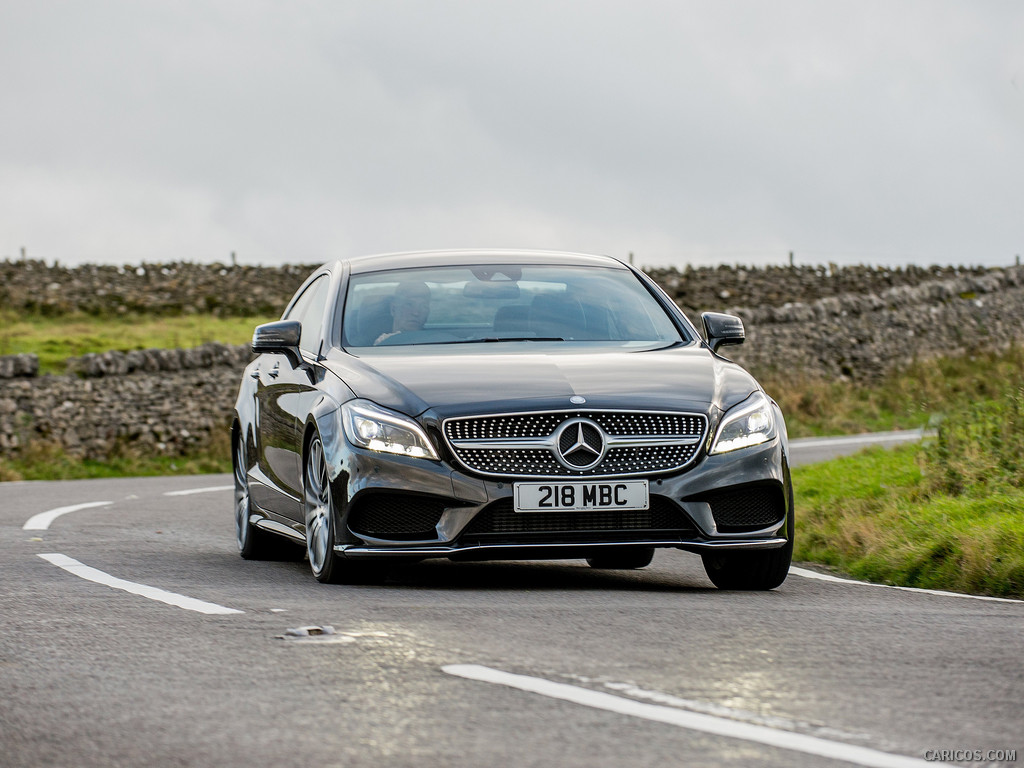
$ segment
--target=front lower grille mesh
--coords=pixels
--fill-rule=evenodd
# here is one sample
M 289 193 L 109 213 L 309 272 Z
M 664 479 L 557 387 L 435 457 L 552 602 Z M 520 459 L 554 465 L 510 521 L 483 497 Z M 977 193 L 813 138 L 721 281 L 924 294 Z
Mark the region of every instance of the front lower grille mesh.
M 693 523 L 678 505 L 665 497 L 651 496 L 651 507 L 647 510 L 600 510 L 569 512 L 515 513 L 511 499 L 501 500 L 493 503 L 480 512 L 463 532 L 462 539 L 508 534 L 535 534 L 627 531 L 631 532 L 652 531 L 671 531 L 681 533 L 695 533 Z
M 782 487 L 764 485 L 732 489 L 715 493 L 701 499 L 709 503 L 718 530 L 724 532 L 738 532 L 756 530 L 770 526 L 781 521 L 786 513 Z
M 416 540 L 436 538 L 436 527 L 446 507 L 441 500 L 412 496 L 406 494 L 376 493 L 357 501 L 348 517 L 348 527 L 354 534 L 378 538 Z

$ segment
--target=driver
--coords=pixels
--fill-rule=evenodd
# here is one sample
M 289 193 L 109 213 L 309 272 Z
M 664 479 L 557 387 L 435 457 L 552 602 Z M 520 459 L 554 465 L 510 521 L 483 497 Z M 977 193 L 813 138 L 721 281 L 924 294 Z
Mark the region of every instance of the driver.
M 399 284 L 393 297 L 390 311 L 393 319 L 392 331 L 381 334 L 373 343 L 378 346 L 386 339 L 403 332 L 422 330 L 430 312 L 431 291 L 425 282 L 405 282 Z

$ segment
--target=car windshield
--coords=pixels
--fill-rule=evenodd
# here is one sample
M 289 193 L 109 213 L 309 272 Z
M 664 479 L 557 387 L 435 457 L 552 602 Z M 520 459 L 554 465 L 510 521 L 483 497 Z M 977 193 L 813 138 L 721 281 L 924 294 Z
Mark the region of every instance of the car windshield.
M 685 340 L 664 309 L 633 273 L 625 269 L 555 265 L 485 265 L 477 266 L 450 266 L 384 271 L 353 275 L 349 282 L 343 321 L 343 344 L 348 347 L 439 345 L 503 342 L 612 342 L 619 346 L 679 343 Z

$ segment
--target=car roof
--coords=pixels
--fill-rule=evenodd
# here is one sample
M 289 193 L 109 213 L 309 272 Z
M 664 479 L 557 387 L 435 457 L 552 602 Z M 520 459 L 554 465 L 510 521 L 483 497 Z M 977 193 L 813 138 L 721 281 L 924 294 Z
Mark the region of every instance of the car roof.
M 354 257 L 346 260 L 353 274 L 405 268 L 416 268 L 434 266 L 450 266 L 488 264 L 547 264 L 608 267 L 627 269 L 623 262 L 609 256 L 538 250 L 460 249 L 392 253 Z

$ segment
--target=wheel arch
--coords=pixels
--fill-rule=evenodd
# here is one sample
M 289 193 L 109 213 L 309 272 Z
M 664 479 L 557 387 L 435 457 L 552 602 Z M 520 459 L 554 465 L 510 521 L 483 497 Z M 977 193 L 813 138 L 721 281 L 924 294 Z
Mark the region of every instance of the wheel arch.
M 232 418 L 229 435 L 230 439 L 231 453 L 233 465 L 236 465 L 238 453 L 236 449 L 242 434 L 242 426 L 240 418 L 236 412 Z M 244 447 L 246 458 L 248 458 L 249 445 L 247 441 Z
M 348 474 L 345 437 L 341 421 L 340 404 L 325 396 L 319 399 L 309 411 L 302 433 L 301 446 L 301 473 L 303 485 L 306 481 L 306 468 L 309 457 L 309 450 L 314 434 L 320 437 L 332 487 L 332 492 L 335 544 L 347 542 L 344 509 L 347 505 L 347 484 Z

